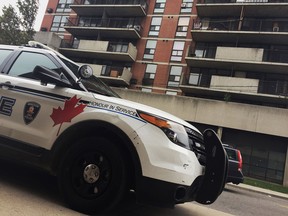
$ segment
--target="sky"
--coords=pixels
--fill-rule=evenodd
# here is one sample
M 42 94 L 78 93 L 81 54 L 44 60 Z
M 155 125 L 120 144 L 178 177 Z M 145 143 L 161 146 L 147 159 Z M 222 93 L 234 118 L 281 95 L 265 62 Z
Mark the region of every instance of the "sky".
M 39 7 L 35 23 L 34 27 L 35 31 L 39 31 L 41 26 L 42 20 L 45 13 L 46 8 L 48 1 L 49 0 L 39 0 Z M 16 8 L 16 4 L 17 0 L 0 0 L 0 15 L 2 14 L 2 10 L 3 6 L 8 6 L 10 4 L 14 7 Z

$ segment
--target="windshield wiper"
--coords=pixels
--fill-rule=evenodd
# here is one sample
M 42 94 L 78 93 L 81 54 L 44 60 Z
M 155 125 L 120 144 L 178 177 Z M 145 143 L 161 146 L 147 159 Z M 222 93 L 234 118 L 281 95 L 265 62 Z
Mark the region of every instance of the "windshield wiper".
M 94 89 L 88 88 L 86 89 L 90 92 L 91 92 L 103 95 L 107 96 L 112 97 L 113 95 L 106 93 L 108 92 L 102 92 L 104 91 L 97 90 L 93 88 Z

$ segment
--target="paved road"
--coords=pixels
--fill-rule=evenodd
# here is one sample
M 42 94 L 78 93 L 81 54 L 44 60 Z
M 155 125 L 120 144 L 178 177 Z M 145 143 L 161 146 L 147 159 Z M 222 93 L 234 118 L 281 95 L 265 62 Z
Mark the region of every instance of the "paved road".
M 238 187 L 227 185 L 226 186 L 224 191 L 221 195 L 216 201 L 216 202 L 209 206 L 211 208 L 229 213 L 233 215 L 242 216 L 259 216 L 257 215 L 266 216 L 272 216 L 270 215 L 281 216 L 288 215 L 288 200 L 286 199 L 275 197 L 272 195 L 257 193 L 252 191 L 244 190 Z
M 56 178 L 52 177 L 47 174 L 40 171 L 9 163 L 0 160 L 0 216 L 44 216 L 48 215 L 59 216 L 79 216 L 83 215 L 66 207 L 58 193 Z M 132 198 L 128 205 L 122 208 L 123 209 L 113 216 L 162 216 L 170 216 L 174 215 L 181 216 L 205 216 L 209 215 L 218 216 L 228 216 L 230 215 L 217 210 L 210 209 L 205 206 L 202 206 L 195 203 L 187 203 L 182 205 L 178 205 L 175 209 L 166 209 L 135 204 L 134 200 Z
M 0 160 L 0 216 L 44 216 L 48 215 L 59 216 L 79 216 L 83 215 L 66 207 L 58 193 L 56 179 L 45 173 L 32 169 L 14 165 Z M 254 215 L 269 216 L 273 215 L 278 216 L 287 215 L 288 209 L 288 200 L 273 197 L 233 187 L 228 185 L 217 201 L 211 205 L 207 206 L 200 205 L 195 202 L 176 206 L 175 209 L 166 209 L 135 204 L 134 199 L 130 200 L 129 204 L 124 207 L 118 213 L 110 216 L 170 216 L 174 215 L 181 216 L 227 216 L 231 215 L 244 216 L 256 216 Z

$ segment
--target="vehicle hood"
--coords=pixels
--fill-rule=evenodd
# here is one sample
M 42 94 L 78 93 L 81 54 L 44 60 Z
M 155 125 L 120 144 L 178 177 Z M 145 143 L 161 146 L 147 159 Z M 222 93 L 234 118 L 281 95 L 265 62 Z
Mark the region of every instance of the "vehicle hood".
M 107 98 L 105 98 L 107 102 L 111 103 L 114 103 L 127 108 L 129 107 L 130 108 L 148 113 L 165 119 L 170 120 L 183 125 L 192 129 L 196 131 L 201 134 L 202 134 L 197 128 L 180 118 L 173 115 L 169 113 L 153 107 L 139 103 L 124 99 L 120 98 L 109 97 L 109 100 L 107 101 Z

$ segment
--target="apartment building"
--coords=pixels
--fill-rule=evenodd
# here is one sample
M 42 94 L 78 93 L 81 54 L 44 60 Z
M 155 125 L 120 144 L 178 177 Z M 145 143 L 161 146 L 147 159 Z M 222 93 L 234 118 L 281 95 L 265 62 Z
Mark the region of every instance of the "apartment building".
M 281 184 L 288 185 L 288 74 L 288 39 L 288 0 L 282 0 L 166 0 L 49 0 L 41 28 L 42 32 L 54 32 L 63 39 L 58 51 L 77 62 L 90 64 L 97 76 L 111 86 L 118 87 L 119 94 L 123 97 L 151 105 L 173 113 L 196 125 L 201 131 L 208 127 L 215 129 L 223 142 L 241 149 L 244 164 L 243 171 L 245 175 Z

